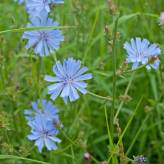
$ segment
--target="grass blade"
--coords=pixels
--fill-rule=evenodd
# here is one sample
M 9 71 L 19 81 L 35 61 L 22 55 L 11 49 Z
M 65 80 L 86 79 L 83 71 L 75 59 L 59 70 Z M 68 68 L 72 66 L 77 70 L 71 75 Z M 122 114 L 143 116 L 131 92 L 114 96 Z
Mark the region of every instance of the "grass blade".
M 22 160 L 29 161 L 35 163 L 46 164 L 50 164 L 50 163 L 36 160 L 22 157 L 11 155 L 0 155 L 0 160 L 9 159 L 18 160 Z

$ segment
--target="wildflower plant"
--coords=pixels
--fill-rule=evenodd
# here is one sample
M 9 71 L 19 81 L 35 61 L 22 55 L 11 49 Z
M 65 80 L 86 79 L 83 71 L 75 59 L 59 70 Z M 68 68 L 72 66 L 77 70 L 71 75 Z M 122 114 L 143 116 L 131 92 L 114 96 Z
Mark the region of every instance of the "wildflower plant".
M 104 163 L 119 164 L 130 163 L 143 164 L 150 161 L 150 163 L 162 163 L 164 160 L 162 143 L 164 135 L 162 131 L 164 116 L 162 112 L 164 107 L 163 98 L 164 97 L 163 50 L 162 41 L 163 31 L 159 26 L 159 21 L 162 28 L 164 23 L 160 3 L 163 0 L 155 1 L 145 2 L 146 6 L 138 5 L 138 0 L 130 1 L 116 1 L 112 0 L 100 1 L 67 1 L 66 5 L 60 10 L 56 9 L 56 5 L 64 3 L 64 0 L 11 0 L 12 6 L 8 0 L 3 0 L 0 3 L 1 16 L 0 37 L 1 44 L 0 53 L 0 101 L 0 125 L 1 129 L 0 136 L 0 163 L 11 158 L 11 161 L 38 163 L 84 163 L 84 159 L 87 163 Z M 27 40 L 26 49 L 33 49 L 33 53 L 38 56 L 30 55 L 15 42 L 14 37 L 10 37 L 10 33 L 23 32 L 23 39 Z M 16 3 L 25 5 L 24 9 L 29 20 L 27 27 L 17 28 L 15 22 L 22 19 L 21 11 L 16 12 L 18 5 Z M 69 24 L 72 26 L 63 26 L 66 34 L 65 45 L 61 50 L 61 54 L 57 52 L 64 40 L 64 37 L 58 22 L 54 22 L 55 18 L 63 24 Z M 88 81 L 94 77 L 90 72 L 91 68 L 95 76 L 90 88 L 88 92 Z M 126 22 L 132 20 L 137 17 L 137 29 L 134 25 L 133 21 L 130 27 Z M 75 58 L 67 57 L 62 56 L 70 52 L 76 54 Z M 31 99 L 35 99 L 28 110 L 26 106 L 26 102 L 31 102 Z M 60 96 L 65 104 L 55 100 Z M 81 94 L 85 95 L 89 93 L 86 99 L 81 99 Z M 132 156 L 137 153 L 140 154 L 144 153 L 147 158 L 141 155 L 137 156 Z M 157 43 L 151 43 L 146 37 L 156 41 Z M 34 150 L 32 145 L 36 146 L 40 153 Z M 58 12 L 64 16 L 60 21 Z M 153 69 L 156 71 L 143 71 L 146 66 L 147 70 Z M 142 21 L 141 17 L 145 17 L 144 22 L 138 22 L 138 20 Z M 148 4 L 156 4 L 152 9 Z M 109 20 L 107 14 L 110 14 L 110 22 L 104 22 Z M 121 54 L 124 48 L 126 56 Z M 128 64 L 132 64 L 132 68 L 128 69 Z M 123 44 L 119 45 L 123 40 L 127 41 Z M 124 11 L 125 5 L 127 3 L 127 10 Z M 13 25 L 9 24 L 11 17 Z M 150 12 L 152 13 L 145 13 L 146 9 Z M 108 6 L 109 12 L 105 13 Z M 140 37 L 130 37 L 138 35 Z M 19 16 L 21 19 L 15 19 Z M 81 58 L 83 62 L 77 59 Z M 8 27 L 10 29 L 2 29 Z M 127 38 L 131 38 L 129 42 Z M 120 67 L 119 63 L 123 63 Z M 66 106 L 69 110 L 65 110 Z M 19 112 L 22 108 L 23 112 Z M 85 63 L 87 67 L 82 64 Z M 28 144 L 30 148 L 26 147 Z
M 34 119 L 34 120 L 28 122 L 28 124 L 31 128 L 31 134 L 30 134 L 27 136 L 29 140 L 34 140 L 35 142 L 35 144 L 38 148 L 39 152 L 42 152 L 43 147 L 46 146 L 48 150 L 56 150 L 57 148 L 57 147 L 56 143 L 60 143 L 61 141 L 60 139 L 55 136 L 59 133 L 58 131 L 55 127 L 52 121 L 51 121 L 42 115 L 36 115 Z
M 40 153 L 45 145 L 46 146 L 48 150 L 56 150 L 57 148 L 57 147 L 56 143 L 60 143 L 62 141 L 55 136 L 59 133 L 59 130 L 57 129 L 57 125 L 60 123 L 58 114 L 59 110 L 49 101 L 43 100 L 42 99 L 40 103 L 39 99 L 38 102 L 32 102 L 32 109 L 29 109 L 24 111 L 28 124 L 31 128 L 31 134 L 28 135 L 28 139 L 30 140 L 34 140 L 35 141 L 35 145 L 39 148 L 38 149 Z

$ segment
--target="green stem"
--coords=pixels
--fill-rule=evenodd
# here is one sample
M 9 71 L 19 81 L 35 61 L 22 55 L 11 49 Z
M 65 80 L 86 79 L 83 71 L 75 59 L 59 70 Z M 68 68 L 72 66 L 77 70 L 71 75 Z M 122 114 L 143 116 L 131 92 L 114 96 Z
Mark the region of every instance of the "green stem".
M 95 157 L 91 156 L 92 160 L 97 164 L 101 164 L 100 163 Z
M 1 31 L 0 30 L 0 34 L 2 34 L 10 32 L 22 32 L 26 31 L 41 30 L 50 30 L 61 29 L 72 28 L 76 28 L 76 26 L 39 26 L 37 27 L 25 27 L 16 29 L 12 29 Z
M 4 78 L 3 69 L 2 70 L 3 66 L 2 65 L 0 72 L 1 70 L 1 85 L 2 91 L 5 87 L 3 86 L 5 86 L 5 82 Z
M 159 19 L 159 15 L 158 14 L 148 13 L 140 13 L 140 15 L 142 15 L 152 17 Z
M 119 77 L 122 77 L 123 78 L 122 74 L 123 75 L 136 72 L 144 68 L 145 68 L 146 65 L 142 65 L 137 68 L 133 70 L 128 70 L 120 72 L 119 70 L 116 71 L 116 75 Z M 96 74 L 109 78 L 113 76 L 113 72 L 102 72 L 98 70 L 97 70 L 92 71 Z
M 132 121 L 137 111 L 138 110 L 141 103 L 143 99 L 143 96 L 142 96 L 139 101 L 137 105 L 133 114 L 129 120 L 127 124 L 120 137 L 119 138 L 117 145 L 117 147 L 120 143 L 124 135 Z
M 114 114 L 115 106 L 116 90 L 116 68 L 117 62 L 116 64 L 117 57 L 115 52 L 116 44 L 116 42 L 117 28 L 119 17 L 120 16 L 118 16 L 115 21 L 114 29 L 113 34 L 113 40 L 112 51 L 112 55 L 113 71 L 113 92 L 112 107 L 110 117 L 110 124 L 111 134 L 113 138 L 113 129 L 114 131 L 113 122 Z
M 37 70 L 37 75 L 38 73 L 37 79 L 38 93 L 38 97 L 40 97 L 40 78 L 42 67 L 43 62 L 42 61 L 42 57 L 39 56 Z
M 75 156 L 73 148 L 73 146 L 71 146 L 70 149 L 71 149 L 72 159 L 72 164 L 75 164 Z
M 122 100 L 115 115 L 114 118 L 114 123 L 116 123 L 117 119 L 118 116 L 121 110 L 123 105 L 124 105 L 124 100 Z M 133 73 L 127 87 L 125 91 L 124 95 L 125 97 L 128 93 L 128 92 L 133 80 L 135 72 L 133 72 Z
M 143 68 L 145 68 L 146 65 L 142 65 L 137 68 L 133 70 L 123 71 L 123 74 L 135 72 Z
M 134 112 L 130 118 L 128 122 L 121 135 L 119 138 L 118 143 L 117 141 L 116 147 L 119 145 L 122 140 L 124 136 L 132 121 L 137 111 L 138 110 L 141 103 L 143 99 L 143 96 L 142 96 L 137 104 L 137 105 Z M 110 162 L 110 161 L 114 154 L 114 152 L 112 152 L 108 160 L 109 164 Z
M 89 91 L 86 92 L 92 96 L 97 97 L 95 98 L 101 99 L 107 101 L 112 101 L 112 98 L 108 96 L 109 97 L 105 97 L 101 96 Z
M 109 126 L 108 120 L 108 116 L 106 106 L 105 104 L 105 113 L 106 123 L 108 135 L 109 142 L 112 147 L 114 146 L 113 143 L 113 142 L 110 131 Z
M 64 131 L 60 129 L 60 130 L 63 135 L 72 145 L 71 144 L 71 149 L 73 148 L 73 144 L 75 146 L 77 146 L 77 145 L 73 140 L 68 137 Z M 93 160 L 94 162 L 95 160 L 95 163 L 99 164 L 99 161 L 95 158 L 92 156 L 91 156 Z
M 60 130 L 61 132 L 66 139 L 73 145 L 77 146 L 77 145 L 72 139 L 71 140 L 61 128 Z
M 12 155 L 0 155 L 0 160 L 10 159 L 17 160 L 21 160 L 28 161 L 32 163 L 36 163 L 45 164 L 51 164 L 47 162 L 40 161 L 33 159 L 21 157 Z
M 55 61 L 56 62 L 57 62 L 57 60 L 58 62 L 56 53 L 55 51 L 53 57 Z
M 126 154 L 127 156 L 129 154 L 133 146 L 139 135 L 143 129 L 145 125 L 145 124 L 148 119 L 150 115 L 147 115 L 143 121 L 140 127 L 136 133 L 136 134 L 131 143 L 130 146 L 129 146 L 127 151 Z

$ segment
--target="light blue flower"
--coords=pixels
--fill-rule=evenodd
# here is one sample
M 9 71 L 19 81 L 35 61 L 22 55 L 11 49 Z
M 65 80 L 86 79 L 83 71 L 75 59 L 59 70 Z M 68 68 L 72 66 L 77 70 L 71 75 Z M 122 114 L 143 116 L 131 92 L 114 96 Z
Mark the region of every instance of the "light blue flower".
M 24 39 L 28 39 L 28 42 L 26 46 L 27 49 L 32 47 L 33 48 L 35 53 L 40 55 L 41 56 L 48 55 L 48 54 L 53 52 L 54 49 L 57 50 L 59 49 L 60 43 L 64 40 L 64 36 L 63 36 L 61 31 L 56 29 L 54 30 L 38 30 L 28 31 L 24 32 L 23 37 Z M 48 26 L 52 26 L 57 27 L 58 25 L 58 23 L 53 21 L 52 19 L 48 18 L 46 14 L 44 16 L 40 17 L 36 17 L 32 19 L 31 18 L 31 23 L 28 23 L 27 26 L 29 27 Z
M 61 4 L 65 2 L 62 0 L 27 0 L 26 7 L 27 11 L 29 14 L 29 15 L 33 17 L 34 16 L 41 15 L 43 13 L 49 13 L 50 11 L 50 4 Z
M 79 97 L 78 91 L 79 91 L 83 94 L 84 94 L 88 93 L 86 89 L 87 85 L 84 81 L 92 78 L 92 74 L 90 73 L 85 74 L 88 70 L 88 68 L 86 67 L 81 68 L 81 62 L 78 60 L 74 60 L 73 58 L 69 58 L 66 60 L 64 60 L 63 65 L 58 60 L 56 63 L 53 67 L 53 72 L 55 73 L 56 77 L 46 75 L 44 79 L 49 82 L 53 82 L 55 83 L 49 86 L 48 87 L 48 91 L 50 95 L 51 93 L 51 99 L 54 100 L 60 95 L 60 98 L 61 96 L 64 100 L 66 104 L 69 99 L 71 102 L 77 100 Z
M 126 50 L 128 55 L 127 58 L 127 62 L 129 63 L 133 63 L 132 68 L 132 69 L 136 69 L 139 65 L 140 63 L 146 65 L 147 65 L 147 69 L 153 68 L 156 69 L 158 68 L 160 61 L 158 57 L 160 55 L 161 51 L 156 44 L 150 44 L 150 42 L 146 39 L 141 40 L 141 38 L 137 38 L 135 39 L 131 39 L 130 43 L 126 42 L 124 45 L 124 49 Z M 151 59 L 155 59 L 154 61 Z
M 55 136 L 60 132 L 54 126 L 52 121 L 48 120 L 42 115 L 37 115 L 33 121 L 29 121 L 28 124 L 31 128 L 31 134 L 27 136 L 29 140 L 34 140 L 35 142 L 35 144 L 38 148 L 40 153 L 41 152 L 42 152 L 43 147 L 46 146 L 48 150 L 56 150 L 57 148 L 57 147 L 56 143 L 60 143 L 61 141 L 60 139 Z
M 24 111 L 25 116 L 26 114 L 26 118 L 29 122 L 30 121 L 34 120 L 35 116 L 39 115 L 43 115 L 47 120 L 52 120 L 54 122 L 58 123 L 59 121 L 58 113 L 59 111 L 51 102 L 43 99 L 43 100 L 37 102 L 33 102 L 31 103 L 32 107 L 32 109 L 28 109 Z

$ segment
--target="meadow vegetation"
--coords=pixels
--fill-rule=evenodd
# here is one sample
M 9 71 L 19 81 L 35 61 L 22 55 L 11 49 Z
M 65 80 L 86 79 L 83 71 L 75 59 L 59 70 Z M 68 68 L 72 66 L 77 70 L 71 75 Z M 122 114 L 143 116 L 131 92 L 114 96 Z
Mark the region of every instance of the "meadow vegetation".
M 163 52 L 164 48 L 164 31 L 159 24 L 160 14 L 164 8 L 164 0 L 115 0 L 110 4 L 103 0 L 65 0 L 63 4 L 57 5 L 52 5 L 49 17 L 60 23 L 59 27 L 64 36 L 64 40 L 61 45 L 58 51 L 55 51 L 48 56 L 42 57 L 34 53 L 33 49 L 24 49 L 27 42 L 22 36 L 23 32 L 26 31 L 26 25 L 29 21 L 28 15 L 23 4 L 21 5 L 11 0 L 1 0 L 0 5 L 0 164 L 31 164 L 35 163 L 50 164 L 62 164 L 101 163 L 103 162 L 115 164 L 120 163 L 133 163 L 136 156 L 142 155 L 146 158 L 146 162 L 152 164 L 163 164 L 164 160 L 164 56 Z M 32 141 L 28 140 L 27 136 L 30 132 L 30 128 L 27 124 L 24 113 L 24 109 L 31 109 L 31 102 L 40 99 L 45 99 L 50 100 L 50 96 L 47 89 L 48 84 L 44 79 L 45 75 L 53 75 L 52 67 L 58 60 L 62 61 L 71 57 L 77 60 L 81 60 L 82 66 L 88 67 L 88 72 L 92 74 L 93 78 L 87 81 L 87 87 L 88 93 L 84 95 L 80 94 L 80 98 L 77 101 L 65 104 L 61 97 L 51 101 L 59 110 L 59 115 L 62 126 L 59 130 L 57 137 L 61 139 L 61 143 L 57 144 L 58 146 L 57 150 L 49 151 L 44 148 L 41 154 Z M 135 70 L 131 70 L 131 64 L 125 63 L 127 54 L 123 47 L 124 43 L 134 37 L 146 38 L 152 43 L 156 43 L 161 49 L 159 69 L 147 70 L 144 65 Z

